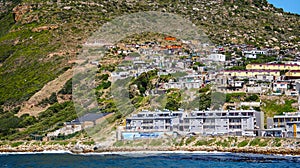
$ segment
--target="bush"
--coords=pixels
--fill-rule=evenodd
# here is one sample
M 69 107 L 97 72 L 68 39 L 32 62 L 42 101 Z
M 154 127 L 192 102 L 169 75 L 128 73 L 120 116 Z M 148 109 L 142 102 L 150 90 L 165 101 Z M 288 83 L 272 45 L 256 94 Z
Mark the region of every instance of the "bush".
M 49 98 L 49 104 L 51 104 L 51 105 L 57 102 L 58 102 L 56 93 L 54 91 Z
M 72 94 L 72 79 L 71 79 L 67 81 L 63 87 L 58 93 L 61 94 Z
M 109 76 L 108 74 L 104 74 L 100 76 L 99 79 L 102 80 L 108 80 Z
M 260 139 L 259 138 L 255 138 L 255 139 L 251 141 L 249 145 L 252 146 L 256 146 L 260 143 Z
M 249 141 L 247 140 L 245 140 L 241 142 L 238 144 L 238 147 L 244 147 L 248 145 Z
M 250 96 L 246 97 L 245 101 L 248 102 L 259 101 L 259 96 L 256 94 L 251 94 Z
M 266 140 L 266 139 L 258 145 L 261 147 L 264 147 L 268 145 L 269 140 Z
M 186 140 L 185 144 L 187 145 L 196 140 L 197 139 L 193 136 L 194 137 L 190 137 L 187 139 Z
M 203 146 L 212 144 L 215 140 L 216 139 L 212 139 L 210 140 L 206 141 L 208 140 L 198 140 L 195 144 L 195 146 Z
M 111 82 L 110 81 L 104 82 L 106 81 L 102 81 L 100 84 L 99 86 L 98 84 L 98 88 L 97 86 L 96 90 L 107 89 L 111 86 Z
M 25 142 L 15 142 L 11 144 L 11 147 L 17 147 L 23 144 Z

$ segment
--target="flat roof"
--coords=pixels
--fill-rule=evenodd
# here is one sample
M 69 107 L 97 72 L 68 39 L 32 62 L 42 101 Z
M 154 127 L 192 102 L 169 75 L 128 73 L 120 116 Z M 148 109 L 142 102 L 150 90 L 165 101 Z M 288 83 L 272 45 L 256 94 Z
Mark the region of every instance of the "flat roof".
M 74 120 L 76 121 L 73 122 L 79 122 L 77 121 L 81 122 L 90 121 L 94 121 L 107 115 L 111 113 L 88 113 L 84 115 Z

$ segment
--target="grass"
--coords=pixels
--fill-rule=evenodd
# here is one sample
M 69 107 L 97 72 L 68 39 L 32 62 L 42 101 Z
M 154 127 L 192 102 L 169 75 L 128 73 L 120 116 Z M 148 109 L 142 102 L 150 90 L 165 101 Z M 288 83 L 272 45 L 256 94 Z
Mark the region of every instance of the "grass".
M 49 145 L 54 145 L 59 144 L 57 145 L 65 146 L 69 144 L 69 142 L 67 141 L 52 141 L 47 144 Z
M 228 147 L 230 147 L 230 142 L 226 140 L 222 140 L 224 141 L 219 141 L 215 143 L 217 146 Z
M 15 142 L 11 144 L 11 147 L 17 147 L 25 143 L 23 142 Z
M 82 143 L 85 145 L 86 145 L 90 146 L 95 144 L 95 142 L 93 141 L 87 141 Z
M 116 141 L 113 145 L 113 146 L 118 147 L 120 147 L 124 145 L 124 141 Z
M 258 138 L 256 138 L 252 140 L 249 144 L 251 146 L 256 146 L 260 144 L 260 139 Z
M 282 145 L 281 140 L 281 138 L 275 138 L 274 141 L 273 145 L 277 147 L 280 147 Z
M 238 147 L 244 147 L 248 145 L 249 141 L 250 140 L 245 140 L 241 142 L 238 144 Z
M 291 105 L 297 101 L 293 99 L 284 99 L 285 103 L 281 104 L 278 103 L 279 100 L 263 100 L 264 105 L 261 107 L 263 111 L 264 111 L 266 115 L 264 116 L 269 117 L 273 117 L 275 115 L 280 115 L 284 113 L 282 112 L 295 112 L 298 110 Z
M 161 146 L 163 143 L 162 139 L 151 139 L 149 145 L 150 146 Z
M 185 145 L 188 145 L 192 142 L 196 140 L 196 137 L 192 136 L 192 137 L 187 138 L 185 142 Z
M 211 139 L 209 140 L 198 140 L 195 144 L 195 146 L 204 146 L 212 144 L 214 141 L 215 143 L 215 139 Z
M 271 140 L 267 139 L 264 139 L 263 141 L 259 143 L 260 148 L 261 147 L 264 147 L 268 145 L 268 142 Z

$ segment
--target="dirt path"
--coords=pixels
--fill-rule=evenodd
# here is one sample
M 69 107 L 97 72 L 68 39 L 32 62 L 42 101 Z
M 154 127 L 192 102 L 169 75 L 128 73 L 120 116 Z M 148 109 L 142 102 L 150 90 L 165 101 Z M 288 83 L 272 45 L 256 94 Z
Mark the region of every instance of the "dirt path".
M 70 69 L 65 72 L 52 81 L 51 81 L 45 85 L 42 89 L 33 95 L 28 101 L 24 102 L 18 114 L 16 115 L 19 117 L 24 114 L 29 114 L 33 116 L 36 116 L 41 112 L 47 109 L 48 107 L 49 106 L 43 107 L 38 106 L 38 103 L 42 100 L 50 97 L 51 93 L 60 91 L 61 89 L 68 80 L 72 78 L 73 74 L 73 69 Z

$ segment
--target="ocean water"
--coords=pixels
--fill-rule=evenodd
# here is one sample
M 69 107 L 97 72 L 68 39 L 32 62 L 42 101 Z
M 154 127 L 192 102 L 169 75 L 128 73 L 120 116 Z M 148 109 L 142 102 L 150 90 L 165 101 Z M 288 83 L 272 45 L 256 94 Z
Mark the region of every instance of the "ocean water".
M 45 168 L 51 168 L 55 167 L 64 168 L 88 167 L 121 168 L 165 168 L 169 167 L 178 168 L 200 168 L 205 167 L 238 168 L 256 167 L 269 168 L 285 168 L 289 167 L 294 168 L 300 167 L 300 157 L 290 156 L 261 155 L 253 154 L 216 153 L 209 153 L 205 152 L 201 153 L 141 153 L 117 153 L 95 154 L 82 154 L 77 155 L 68 153 L 48 153 L 26 154 L 0 154 L 0 167 L 13 167 L 20 168 L 18 167 Z

